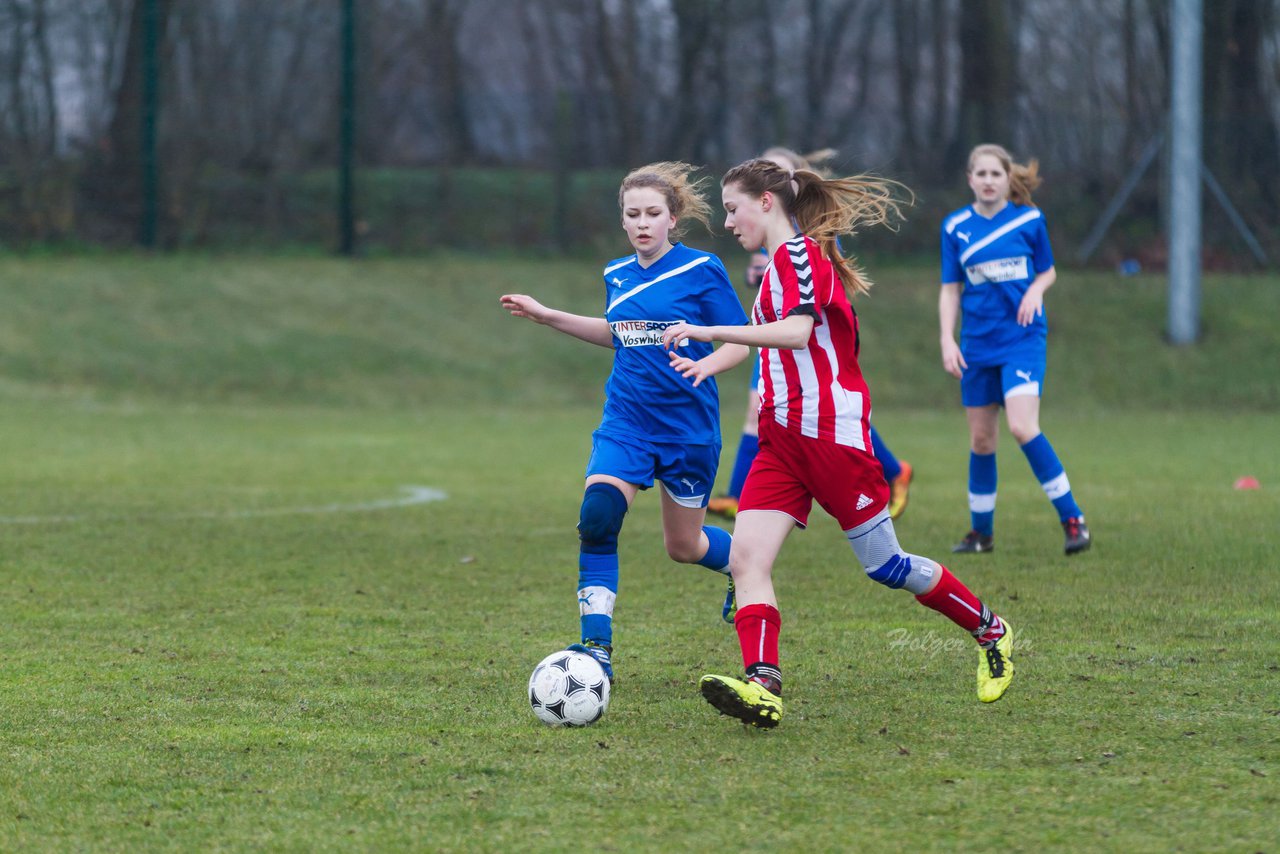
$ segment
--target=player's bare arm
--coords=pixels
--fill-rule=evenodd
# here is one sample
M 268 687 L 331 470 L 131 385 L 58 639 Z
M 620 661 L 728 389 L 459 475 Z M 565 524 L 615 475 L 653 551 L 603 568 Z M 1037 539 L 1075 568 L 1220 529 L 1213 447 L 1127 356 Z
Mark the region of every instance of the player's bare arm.
M 814 326 L 814 318 L 806 314 L 795 314 L 776 322 L 751 326 L 696 326 L 681 322 L 666 329 L 663 334 L 663 345 L 668 349 L 678 346 L 682 340 L 691 340 L 707 342 L 712 341 L 778 349 L 801 349 L 807 345 Z
M 939 297 L 940 343 L 943 369 L 958 379 L 967 365 L 955 338 L 955 328 L 959 313 L 960 297 L 960 283 L 946 283 L 941 286 Z
M 576 338 L 606 348 L 612 348 L 612 333 L 605 318 L 578 315 L 546 307 L 531 296 L 520 294 L 507 294 L 500 297 L 501 305 L 515 317 L 523 317 L 541 325 L 545 325 Z
M 1043 311 L 1043 295 L 1056 280 L 1056 270 L 1053 266 L 1041 273 L 1038 274 L 1028 287 L 1019 305 L 1017 313 L 1017 321 L 1020 326 L 1029 326 Z
M 710 355 L 699 360 L 693 360 L 680 355 L 674 351 L 668 351 L 672 367 L 684 377 L 692 380 L 694 388 L 699 386 L 704 379 L 714 376 L 739 364 L 750 355 L 750 347 L 738 344 L 725 344 Z

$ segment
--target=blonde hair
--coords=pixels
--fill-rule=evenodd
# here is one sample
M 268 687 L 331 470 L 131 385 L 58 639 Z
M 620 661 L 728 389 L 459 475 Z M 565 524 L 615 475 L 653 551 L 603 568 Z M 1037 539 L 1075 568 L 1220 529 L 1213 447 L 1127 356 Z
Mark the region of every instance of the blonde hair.
M 873 284 L 852 258 L 844 256 L 836 239 L 841 235 L 855 234 L 861 227 L 881 225 L 894 229 L 903 216 L 902 207 L 914 203 L 914 194 L 901 183 L 869 174 L 838 178 L 826 178 L 809 169 L 787 170 L 770 160 L 758 158 L 743 163 L 729 170 L 721 180 L 722 186 L 735 185 L 748 195 L 759 199 L 766 192 L 772 193 L 787 214 L 794 218 L 801 231 L 817 242 L 824 255 L 834 266 L 850 299 L 869 290 Z M 899 190 L 906 194 L 905 200 L 898 197 Z
M 1010 200 L 1019 205 L 1034 207 L 1031 193 L 1043 183 L 1038 171 L 1039 167 L 1038 160 L 1032 159 L 1026 164 L 1016 163 L 1005 148 L 996 144 L 980 144 L 970 152 L 966 173 L 972 173 L 977 157 L 988 155 L 993 156 L 1000 162 L 1010 178 Z
M 671 230 L 672 235 L 678 237 L 685 231 L 681 222 L 687 218 L 699 221 L 710 231 L 711 206 L 702 194 L 705 185 L 710 179 L 705 177 L 694 179 L 689 178 L 698 168 L 687 163 L 665 161 L 645 165 L 630 172 L 621 183 L 618 196 L 619 208 L 623 208 L 623 197 L 628 190 L 643 188 L 655 189 L 664 196 L 668 209 L 678 222 Z
M 782 161 L 781 165 L 794 171 L 800 169 L 811 170 L 824 177 L 832 177 L 828 165 L 838 153 L 834 148 L 825 148 L 802 155 L 789 148 L 782 146 L 772 146 L 761 153 L 760 158 L 777 162 Z

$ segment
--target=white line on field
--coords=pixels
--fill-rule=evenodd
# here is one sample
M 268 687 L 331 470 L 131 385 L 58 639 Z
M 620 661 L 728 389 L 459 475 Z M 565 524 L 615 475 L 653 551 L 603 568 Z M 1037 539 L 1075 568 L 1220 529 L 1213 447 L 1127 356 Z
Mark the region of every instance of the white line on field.
M 100 515 L 82 514 L 39 516 L 0 516 L 0 524 L 17 525 L 28 525 L 114 519 L 236 519 L 292 515 L 314 515 L 344 513 L 366 512 L 405 507 L 445 500 L 449 496 L 441 490 L 422 486 L 402 486 L 399 497 L 354 503 L 335 503 L 323 505 L 224 511 L 206 511 L 160 514 Z

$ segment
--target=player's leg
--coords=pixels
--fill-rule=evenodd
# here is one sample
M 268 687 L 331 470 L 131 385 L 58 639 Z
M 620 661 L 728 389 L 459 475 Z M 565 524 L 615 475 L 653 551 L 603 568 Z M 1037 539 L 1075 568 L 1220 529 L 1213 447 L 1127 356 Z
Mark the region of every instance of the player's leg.
M 709 486 L 714 483 L 720 449 L 720 445 L 671 445 L 655 445 L 657 460 L 655 474 L 662 484 L 662 504 L 664 543 L 669 557 L 679 562 L 703 566 L 725 577 L 727 588 L 722 607 L 722 619 L 730 623 L 735 602 L 734 587 L 729 568 L 731 537 L 724 529 L 705 523 Z
M 887 510 L 882 510 L 871 518 L 845 530 L 845 534 L 869 578 L 892 589 L 904 589 L 914 594 L 920 603 L 944 615 L 971 634 L 979 644 L 978 695 L 983 702 L 993 702 L 1003 695 L 1013 676 L 1012 650 L 1013 636 L 1008 624 L 986 606 L 944 566 L 926 557 L 907 553 L 901 548 Z
M 905 510 L 909 499 L 909 491 L 913 475 L 913 468 L 909 462 L 900 460 L 895 456 L 873 425 L 869 425 L 869 431 L 874 453 L 882 468 L 885 480 L 890 486 L 891 493 L 889 506 L 891 518 L 898 519 Z
M 761 424 L 762 448 L 743 490 L 741 510 L 735 524 L 731 566 L 738 596 L 738 608 L 735 621 L 746 679 L 715 675 L 704 676 L 699 686 L 704 696 L 718 710 L 759 728 L 776 726 L 782 715 L 779 640 L 781 619 L 772 582 L 772 566 L 790 530 L 806 523 L 813 498 L 792 472 L 778 441 L 790 438 L 785 429 L 769 422 Z
M 970 532 L 951 550 L 958 553 L 981 553 L 993 550 L 993 534 L 997 487 L 996 449 L 998 430 L 998 404 L 993 402 L 982 405 L 966 405 L 966 414 L 970 436 L 968 495 L 971 523 Z
M 738 593 L 738 607 L 734 622 L 739 640 L 745 679 L 713 674 L 705 675 L 700 682 L 700 693 L 720 712 L 755 726 L 768 728 L 778 725 L 782 715 L 779 640 L 781 620 L 771 579 L 772 565 L 785 539 L 797 523 L 791 516 L 770 510 L 744 510 L 737 516 L 731 562 Z
M 1044 366 L 1043 357 L 1007 365 L 1004 372 L 1006 415 L 1011 433 L 1019 444 L 1037 480 L 1057 512 L 1064 531 L 1064 552 L 1069 555 L 1087 550 L 1091 544 L 1091 537 L 1084 520 L 1084 515 L 1074 498 L 1066 472 L 1052 445 L 1040 428 L 1039 415 Z
M 618 538 L 627 511 L 639 489 L 652 485 L 654 455 L 650 449 L 633 442 L 597 431 L 593 436 L 591 456 L 587 464 L 585 485 L 578 526 L 579 546 L 578 600 L 580 617 L 581 643 L 572 648 L 581 648 L 598 658 L 612 681 L 613 615 L 619 582 Z

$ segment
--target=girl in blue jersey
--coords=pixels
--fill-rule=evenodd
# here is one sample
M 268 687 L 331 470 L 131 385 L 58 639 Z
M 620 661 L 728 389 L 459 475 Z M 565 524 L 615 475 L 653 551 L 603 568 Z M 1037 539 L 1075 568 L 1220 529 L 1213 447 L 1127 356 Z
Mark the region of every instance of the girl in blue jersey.
M 614 352 L 613 369 L 607 382 L 602 422 L 594 433 L 578 527 L 580 543 L 578 594 L 582 643 L 571 646 L 596 656 L 612 680 L 612 617 L 619 579 L 617 540 L 625 514 L 639 491 L 661 481 L 664 539 L 668 555 L 678 562 L 699 564 L 727 576 L 731 538 L 725 530 L 703 524 L 721 450 L 717 385 L 711 376 L 738 364 L 751 352 L 745 345 L 729 344 L 714 350 L 711 344 L 692 342 L 669 355 L 662 345 L 662 331 L 680 321 L 702 324 L 743 325 L 748 321 L 721 261 L 715 256 L 677 243 L 682 219 L 696 219 L 709 227 L 710 209 L 688 164 L 663 162 L 641 167 L 624 178 L 619 193 L 623 227 L 635 253 L 608 263 L 603 270 L 605 293 L 604 316 L 583 316 L 547 308 L 528 295 L 502 295 L 502 306 L 514 314 Z M 696 368 L 700 378 L 686 379 L 681 372 Z M 731 582 L 725 608 L 732 604 Z
M 711 498 L 707 510 L 732 520 L 736 517 L 741 492 L 752 463 L 759 451 L 758 424 L 759 397 L 758 388 L 760 380 L 759 359 L 754 359 L 745 417 L 726 495 Z M 906 509 L 913 472 L 912 464 L 895 456 L 872 424 L 869 430 L 875 455 L 880 464 L 891 493 L 889 508 L 891 518 L 897 520 Z M 830 177 L 820 165 L 834 158 L 837 152 L 828 148 L 802 155 L 791 149 L 781 146 L 774 146 L 765 150 L 759 157 L 792 172 L 800 169 L 811 170 L 825 177 Z M 753 296 L 759 287 L 770 260 L 766 250 L 752 253 L 745 277 L 748 289 Z M 725 610 L 725 620 L 731 619 L 731 611 Z
M 977 553 L 992 551 L 997 478 L 996 459 L 999 408 L 1003 405 L 1010 431 L 1021 447 L 1035 475 L 1059 515 L 1065 536 L 1064 551 L 1069 555 L 1089 549 L 1091 537 L 1060 460 L 1039 426 L 1040 401 L 1045 374 L 1047 325 L 1044 310 L 1044 294 L 1057 278 L 1043 214 L 1031 202 L 1031 193 L 1040 183 L 1036 161 L 1019 165 L 998 145 L 984 144 L 973 149 L 968 160 L 968 180 L 975 202 L 945 217 L 941 231 L 942 286 L 939 299 L 940 337 L 943 368 L 959 379 L 970 432 L 969 499 L 972 529 L 952 551 Z M 961 321 L 961 339 L 957 345 L 954 332 L 958 316 Z

